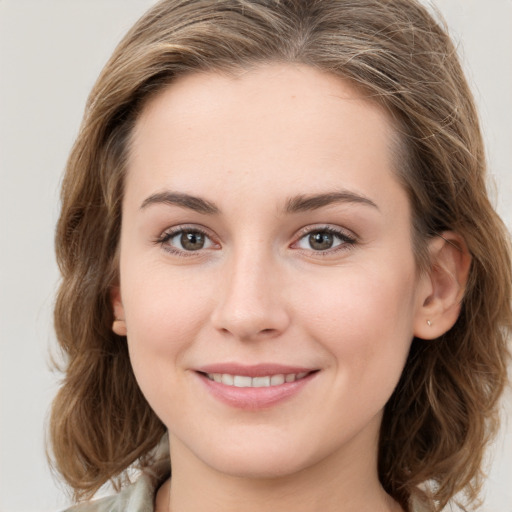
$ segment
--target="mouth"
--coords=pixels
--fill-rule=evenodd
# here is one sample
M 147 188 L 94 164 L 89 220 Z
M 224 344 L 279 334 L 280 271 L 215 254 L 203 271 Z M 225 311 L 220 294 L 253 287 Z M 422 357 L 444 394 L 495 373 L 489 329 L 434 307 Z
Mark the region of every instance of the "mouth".
M 250 410 L 265 409 L 298 395 L 313 380 L 320 370 L 269 364 L 249 366 L 244 366 L 233 364 L 223 364 L 199 368 L 195 373 L 211 395 L 224 404 L 234 408 Z
M 268 375 L 255 377 L 253 377 L 246 375 L 235 375 L 227 373 L 203 373 L 209 380 L 229 386 L 232 386 L 242 388 L 260 388 L 278 386 L 288 383 L 292 383 L 296 381 L 304 378 L 313 372 L 304 371 L 306 372 Z

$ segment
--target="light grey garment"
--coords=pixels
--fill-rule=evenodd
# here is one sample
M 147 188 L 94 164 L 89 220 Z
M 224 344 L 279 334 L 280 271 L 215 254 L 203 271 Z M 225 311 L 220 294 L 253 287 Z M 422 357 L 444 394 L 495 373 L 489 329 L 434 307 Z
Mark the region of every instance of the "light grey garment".
M 154 512 L 154 504 L 156 492 L 169 475 L 169 465 L 167 461 L 161 461 L 150 469 L 143 471 L 134 483 L 128 486 L 116 495 L 89 501 L 71 507 L 62 512 Z

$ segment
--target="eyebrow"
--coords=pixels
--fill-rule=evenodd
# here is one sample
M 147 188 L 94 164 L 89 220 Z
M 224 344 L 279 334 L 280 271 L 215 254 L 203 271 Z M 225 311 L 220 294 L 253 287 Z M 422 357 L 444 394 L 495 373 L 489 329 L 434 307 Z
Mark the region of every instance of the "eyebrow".
M 181 206 L 203 214 L 217 214 L 221 212 L 214 204 L 204 199 L 194 196 L 188 194 L 165 191 L 151 195 L 144 200 L 140 208 L 144 209 L 153 204 L 163 204 Z
M 342 191 L 316 194 L 306 195 L 298 195 L 288 199 L 285 208 L 285 212 L 289 214 L 303 212 L 317 209 L 337 203 L 352 203 L 361 204 L 372 207 L 379 210 L 378 206 L 371 200 L 363 195 L 350 191 L 344 190 Z M 145 199 L 141 205 L 140 209 L 144 209 L 153 204 L 163 204 L 179 206 L 204 214 L 211 215 L 220 213 L 220 209 L 213 203 L 205 199 L 187 194 L 168 191 L 153 194 Z
M 378 205 L 368 198 L 361 194 L 346 190 L 341 191 L 309 195 L 299 195 L 288 200 L 285 209 L 286 213 L 295 213 L 318 209 L 336 203 L 354 203 L 369 206 L 379 210 Z

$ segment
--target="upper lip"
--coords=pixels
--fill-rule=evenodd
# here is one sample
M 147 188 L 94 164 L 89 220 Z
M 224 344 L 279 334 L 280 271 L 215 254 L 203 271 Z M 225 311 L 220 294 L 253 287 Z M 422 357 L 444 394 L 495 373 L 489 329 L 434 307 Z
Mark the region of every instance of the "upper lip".
M 297 366 L 293 366 L 271 363 L 264 363 L 252 365 L 245 365 L 231 362 L 229 363 L 219 363 L 206 365 L 196 368 L 195 371 L 207 374 L 226 374 L 253 377 L 269 376 L 283 374 L 295 374 L 307 372 L 308 373 L 316 370 L 316 368 L 312 368 Z

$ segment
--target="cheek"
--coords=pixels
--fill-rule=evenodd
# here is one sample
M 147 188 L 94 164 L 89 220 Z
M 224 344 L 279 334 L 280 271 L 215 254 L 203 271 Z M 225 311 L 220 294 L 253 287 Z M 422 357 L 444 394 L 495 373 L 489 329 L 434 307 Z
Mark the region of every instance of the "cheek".
M 133 370 L 143 392 L 151 402 L 161 389 L 166 388 L 172 390 L 180 374 L 174 370 L 181 367 L 181 362 L 187 349 L 197 337 L 206 320 L 212 293 L 205 286 L 201 287 L 193 280 L 180 277 L 179 273 L 174 273 L 150 266 L 143 267 L 126 262 L 122 276 L 129 276 L 122 283 L 122 295 L 128 333 L 127 339 Z
M 349 372 L 356 382 L 364 381 L 363 376 L 367 373 L 375 375 L 387 373 L 393 379 L 401 373 L 413 336 L 414 302 L 414 266 L 410 265 L 409 273 L 405 265 L 388 265 L 384 268 L 370 268 L 362 266 L 343 270 L 337 279 L 331 279 L 328 286 L 323 288 L 304 290 L 304 296 L 315 296 L 315 301 L 308 301 L 308 308 L 303 310 L 302 315 L 309 319 L 307 328 L 312 336 L 322 343 L 333 356 L 333 361 L 343 369 L 342 376 Z
M 127 322 L 128 332 L 136 338 L 144 339 L 157 349 L 165 350 L 169 344 L 182 342 L 187 339 L 187 335 L 195 329 L 203 318 L 206 309 L 212 294 L 207 288 L 208 280 L 196 278 L 185 272 L 172 272 L 163 265 L 155 265 L 146 267 L 130 265 L 128 261 L 123 275 L 130 277 L 122 282 L 123 301 Z

